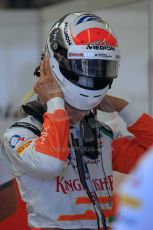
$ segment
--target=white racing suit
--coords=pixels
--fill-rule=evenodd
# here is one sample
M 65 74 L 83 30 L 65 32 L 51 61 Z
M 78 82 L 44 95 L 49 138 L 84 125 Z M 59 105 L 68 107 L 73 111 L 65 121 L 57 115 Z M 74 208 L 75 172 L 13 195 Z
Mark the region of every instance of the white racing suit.
M 67 113 L 64 108 L 64 101 L 60 98 L 53 98 L 47 104 L 47 111 L 44 115 L 43 127 L 36 119 L 30 116 L 21 121 L 31 124 L 41 131 L 40 138 L 27 128 L 21 127 L 13 127 L 8 129 L 5 134 L 2 149 L 2 156 L 7 167 L 16 176 L 18 183 L 22 198 L 27 204 L 29 226 L 36 228 L 82 229 L 97 229 L 97 221 L 94 209 L 86 192 L 81 183 L 77 170 L 76 160 L 73 146 L 68 144 L 71 142 L 71 133 L 76 133 L 75 128 L 69 129 L 69 122 Z M 90 177 L 99 201 L 105 215 L 107 222 L 107 227 L 111 226 L 113 211 L 113 204 L 112 200 L 113 190 L 113 170 L 119 171 L 124 173 L 128 173 L 141 155 L 153 144 L 153 120 L 149 115 L 145 114 L 141 115 L 136 112 L 131 105 L 127 105 L 119 114 L 128 126 L 128 131 L 132 133 L 134 137 L 121 137 L 116 139 L 115 135 L 109 128 L 104 126 L 99 123 L 97 134 L 100 154 L 96 160 L 84 157 L 89 171 Z M 70 162 L 68 157 L 72 158 Z
M 145 230 L 143 229 L 149 230 L 153 229 L 153 185 L 152 181 L 153 169 L 152 165 L 153 159 L 153 149 L 152 149 L 145 155 L 144 159 L 143 157 L 134 171 L 132 171 L 132 175 L 122 184 L 118 193 L 119 197 L 119 204 L 117 218 L 114 228 L 114 230 Z

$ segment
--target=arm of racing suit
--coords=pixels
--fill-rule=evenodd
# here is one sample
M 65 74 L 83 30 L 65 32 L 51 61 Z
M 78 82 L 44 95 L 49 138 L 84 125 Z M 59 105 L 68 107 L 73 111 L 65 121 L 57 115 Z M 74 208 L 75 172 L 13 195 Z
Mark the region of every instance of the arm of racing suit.
M 145 151 L 153 145 L 153 118 L 150 116 L 146 114 L 142 114 L 142 115 L 138 114 L 130 104 L 128 104 L 119 114 L 123 119 L 126 123 L 128 127 L 127 130 L 134 136 L 128 137 L 121 137 L 113 141 L 112 146 L 113 150 L 112 154 L 113 166 L 113 170 L 123 173 L 129 173 L 131 170 L 136 164 L 138 160 L 145 152 Z
M 61 98 L 55 97 L 57 98 L 50 99 L 47 103 L 47 111 L 44 115 L 43 129 L 39 138 L 35 135 L 29 130 L 21 127 L 13 128 L 9 129 L 4 136 L 3 149 L 3 157 L 7 164 L 9 164 L 8 168 L 11 169 L 11 160 L 13 164 L 12 174 L 19 175 L 23 174 L 45 179 L 50 179 L 48 178 L 54 177 L 60 174 L 63 169 L 66 165 L 66 160 L 69 154 L 68 142 L 69 136 L 69 121 L 67 113 L 64 108 L 64 100 Z M 14 144 L 10 144 L 12 137 L 17 137 L 19 136 L 21 140 Z M 5 155 L 8 155 L 9 161 L 5 159 Z

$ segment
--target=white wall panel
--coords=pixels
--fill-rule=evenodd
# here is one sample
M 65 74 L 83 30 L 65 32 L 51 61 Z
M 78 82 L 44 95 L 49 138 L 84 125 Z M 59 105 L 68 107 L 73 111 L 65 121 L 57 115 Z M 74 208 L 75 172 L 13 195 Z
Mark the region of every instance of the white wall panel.
M 14 117 L 15 112 L 20 103 L 23 96 L 30 88 L 34 82 L 33 71 L 35 67 L 38 62 L 39 53 L 38 30 L 38 17 L 37 12 L 33 11 L 1 11 L 0 14 L 0 83 L 0 93 L 1 97 L 0 104 L 0 136 L 8 125 L 9 120 L 11 124 L 11 122 Z
M 19 98 L 31 85 L 33 69 L 35 65 L 36 61 L 38 57 L 38 40 L 37 38 L 38 34 L 37 14 L 34 12 L 24 12 L 20 13 L 16 12 L 10 13 L 12 12 L 5 12 L 5 14 L 0 14 L 0 67 L 1 65 L 0 72 L 1 80 L 0 91 L 4 93 L 2 93 L 3 99 L 0 103 L 7 103 L 13 100 L 19 102 Z

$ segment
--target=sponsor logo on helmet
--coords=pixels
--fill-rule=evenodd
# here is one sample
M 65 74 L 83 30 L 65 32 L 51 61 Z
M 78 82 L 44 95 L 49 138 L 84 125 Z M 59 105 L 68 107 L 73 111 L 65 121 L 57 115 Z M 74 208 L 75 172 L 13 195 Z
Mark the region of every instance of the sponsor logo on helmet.
M 80 16 L 75 20 L 74 25 L 77 25 L 88 21 L 92 21 L 103 22 L 104 24 L 104 21 L 99 17 L 95 15 L 89 14 L 85 14 Z
M 110 58 L 113 56 L 111 55 L 110 55 L 102 53 L 97 53 L 99 54 L 95 54 L 95 57 Z
M 88 43 L 86 47 L 86 49 L 102 50 L 106 50 L 115 51 L 115 48 L 109 45 L 105 42 L 106 43 L 99 41 L 98 41 L 94 43 Z
M 74 57 L 84 57 L 84 54 L 82 53 L 68 53 L 68 57 L 71 57 L 69 58 Z
M 68 44 L 71 45 L 72 45 L 72 43 L 68 34 L 68 22 L 65 23 L 64 32 L 65 38 Z

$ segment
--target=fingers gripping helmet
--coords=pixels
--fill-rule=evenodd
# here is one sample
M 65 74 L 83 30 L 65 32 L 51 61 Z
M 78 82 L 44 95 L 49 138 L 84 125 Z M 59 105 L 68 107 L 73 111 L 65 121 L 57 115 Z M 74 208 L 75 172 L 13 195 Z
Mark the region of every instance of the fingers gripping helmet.
M 64 98 L 67 103 L 77 109 L 82 110 L 90 110 L 96 106 L 100 102 L 107 92 L 114 78 L 118 77 L 118 69 L 120 57 L 117 40 L 108 24 L 102 19 L 96 15 L 85 13 L 73 13 L 65 16 L 54 24 L 48 35 L 46 43 L 45 50 L 50 59 L 50 65 L 53 74 L 58 81 L 64 93 Z

